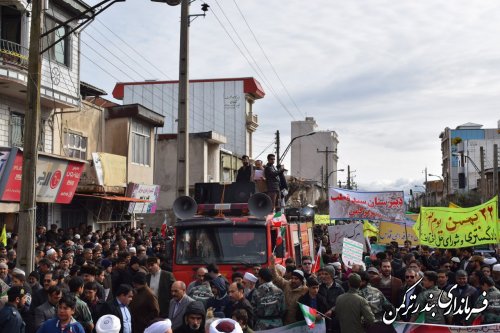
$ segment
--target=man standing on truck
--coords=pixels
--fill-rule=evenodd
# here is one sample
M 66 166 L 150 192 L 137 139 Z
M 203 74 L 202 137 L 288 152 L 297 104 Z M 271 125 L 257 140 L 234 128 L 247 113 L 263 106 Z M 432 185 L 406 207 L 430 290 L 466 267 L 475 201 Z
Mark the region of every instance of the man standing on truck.
M 274 154 L 268 154 L 267 158 L 268 162 L 265 167 L 264 172 L 267 183 L 267 194 L 271 199 L 274 209 L 279 206 L 281 185 L 280 187 L 280 174 L 283 174 L 284 170 L 285 170 L 283 165 L 281 165 L 278 170 L 274 165 L 276 158 Z
M 236 182 L 249 182 L 251 181 L 252 171 L 252 167 L 250 164 L 248 155 L 244 155 L 243 154 L 242 159 L 243 166 L 239 168 L 238 172 L 237 173 Z

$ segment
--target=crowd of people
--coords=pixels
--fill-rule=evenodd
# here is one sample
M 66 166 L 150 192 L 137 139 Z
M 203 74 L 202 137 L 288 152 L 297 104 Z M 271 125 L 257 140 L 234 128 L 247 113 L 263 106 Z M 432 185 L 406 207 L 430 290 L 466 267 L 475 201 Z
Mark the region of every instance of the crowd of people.
M 422 315 L 427 323 L 465 325 L 476 323 L 500 323 L 500 265 L 498 253 L 476 253 L 470 248 L 443 250 L 420 246 L 389 244 L 385 251 L 374 254 L 366 253 L 365 265 L 345 266 L 338 254 L 332 254 L 328 247 L 328 235 L 324 227 L 315 226 L 316 248 L 324 244 L 328 250 L 322 255 L 323 266 L 314 272 L 314 259 L 304 255 L 298 263 L 293 258 L 277 259 L 271 253 L 268 267 L 255 266 L 249 271 L 234 271 L 231 276 L 222 275 L 215 263 L 197 267 L 191 281 L 177 281 L 171 271 L 166 249 L 173 235 L 163 237 L 159 231 L 146 230 L 144 225 L 135 229 L 124 227 L 93 231 L 85 226 L 75 229 L 63 230 L 54 225 L 47 231 L 42 225 L 36 229 L 36 270 L 26 273 L 18 267 L 16 257 L 17 235 L 12 234 L 7 245 L 0 247 L 0 282 L 2 297 L 0 316 L 0 333 L 34 332 L 103 332 L 102 327 L 108 327 L 105 332 L 140 333 L 252 332 L 280 327 L 305 319 L 299 304 L 317 309 L 317 321 L 325 319 L 326 332 L 390 332 L 391 326 L 384 323 L 384 319 L 412 322 Z M 438 301 L 441 289 L 445 291 L 443 302 L 454 297 L 459 305 L 467 301 L 469 307 L 480 308 L 484 300 L 488 300 L 488 306 L 480 312 L 471 314 L 465 311 L 454 314 L 436 306 L 433 311 L 410 311 L 417 307 L 421 309 Z

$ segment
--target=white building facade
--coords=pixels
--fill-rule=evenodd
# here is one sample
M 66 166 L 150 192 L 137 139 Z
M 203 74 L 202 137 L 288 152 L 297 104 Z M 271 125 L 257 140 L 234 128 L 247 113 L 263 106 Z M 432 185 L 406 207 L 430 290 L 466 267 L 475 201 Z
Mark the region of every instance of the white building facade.
M 336 132 L 327 130 L 321 131 L 317 130 L 318 125 L 313 117 L 307 117 L 302 121 L 293 121 L 291 124 L 291 138 L 293 138 L 313 132 L 317 132 L 313 135 L 307 136 L 294 140 L 291 147 L 291 175 L 306 180 L 313 180 L 320 184 L 325 184 L 328 178 L 328 186 L 337 186 L 338 173 L 337 169 L 338 158 L 337 149 L 339 141 Z

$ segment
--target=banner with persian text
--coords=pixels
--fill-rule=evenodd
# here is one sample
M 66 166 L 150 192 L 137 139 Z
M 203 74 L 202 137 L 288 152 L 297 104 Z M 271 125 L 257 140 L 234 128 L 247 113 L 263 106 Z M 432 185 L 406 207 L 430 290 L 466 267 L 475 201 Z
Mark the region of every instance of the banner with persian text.
M 351 223 L 349 224 L 328 226 L 328 230 L 330 245 L 332 253 L 336 253 L 341 254 L 343 249 L 343 239 L 346 238 L 356 241 L 362 244 L 365 252 L 366 250 L 365 242 L 363 232 L 363 223 Z
M 419 240 L 412 227 L 407 226 L 395 223 L 387 222 L 381 222 L 379 225 L 378 243 L 383 244 L 388 244 L 393 241 L 397 241 L 400 246 L 403 246 L 405 241 L 407 240 L 411 241 L 411 244 L 414 245 L 419 244 Z
M 406 220 L 405 215 L 405 208 L 403 195 L 402 191 L 366 192 L 360 192 L 336 188 L 329 188 L 329 201 L 330 219 L 366 219 L 376 221 L 403 222 Z
M 498 241 L 498 214 L 497 207 L 498 197 L 495 197 L 482 205 L 466 208 L 428 207 L 422 207 L 419 218 L 413 227 L 416 234 L 422 244 L 438 248 L 459 248 L 487 244 L 496 244 Z

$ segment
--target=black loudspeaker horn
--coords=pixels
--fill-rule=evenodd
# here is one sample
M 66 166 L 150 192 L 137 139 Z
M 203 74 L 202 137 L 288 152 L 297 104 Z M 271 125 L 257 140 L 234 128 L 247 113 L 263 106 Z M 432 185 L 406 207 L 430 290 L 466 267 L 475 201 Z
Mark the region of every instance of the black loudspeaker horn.
M 248 207 L 251 215 L 261 218 L 266 216 L 272 212 L 273 208 L 273 204 L 271 198 L 267 195 L 263 193 L 257 193 L 250 197 L 248 201 Z
M 173 206 L 173 210 L 176 217 L 180 219 L 185 219 L 193 217 L 197 211 L 197 205 L 196 201 L 192 198 L 188 196 L 181 196 L 174 201 Z

